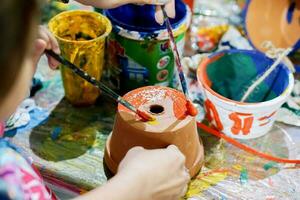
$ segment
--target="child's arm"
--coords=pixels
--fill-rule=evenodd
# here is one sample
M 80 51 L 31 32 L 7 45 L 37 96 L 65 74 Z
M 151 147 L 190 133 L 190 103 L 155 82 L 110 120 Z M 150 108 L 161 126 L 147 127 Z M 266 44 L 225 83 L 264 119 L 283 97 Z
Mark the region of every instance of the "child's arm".
M 149 4 L 158 5 L 162 5 L 166 4 L 172 0 L 108 0 L 75 0 L 83 4 L 88 5 L 105 9 L 118 7 L 119 6 L 131 3 L 140 4 Z
M 165 5 L 165 7 L 167 14 L 170 18 L 174 18 L 175 16 L 175 5 L 174 1 L 176 0 L 75 0 L 83 4 L 88 5 L 95 7 L 106 9 L 110 8 L 114 8 L 122 5 L 131 3 L 140 4 L 144 4 L 161 5 Z M 155 17 L 156 21 L 160 24 L 163 24 L 163 14 L 160 8 L 160 6 L 157 6 L 156 11 Z
M 82 196 L 77 198 L 77 200 L 94 200 L 92 199 L 107 200 L 176 200 L 185 194 L 187 188 L 187 184 L 190 179 L 189 175 L 185 167 L 185 158 L 181 153 L 176 146 L 172 145 L 166 149 L 146 150 L 140 147 L 136 147 L 130 150 L 120 164 L 117 174 L 104 185 Z

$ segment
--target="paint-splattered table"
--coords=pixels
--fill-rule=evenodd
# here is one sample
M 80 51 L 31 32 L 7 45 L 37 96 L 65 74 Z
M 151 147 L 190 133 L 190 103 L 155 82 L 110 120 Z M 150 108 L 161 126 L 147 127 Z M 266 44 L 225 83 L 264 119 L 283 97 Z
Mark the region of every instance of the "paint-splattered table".
M 103 152 L 106 139 L 112 128 L 116 105 L 103 95 L 101 97 L 95 106 L 84 108 L 74 108 L 63 99 L 63 89 L 59 72 L 51 72 L 47 70 L 46 62 L 42 62 L 40 67 L 42 68 L 41 73 L 45 79 L 43 88 L 34 98 L 38 106 L 42 108 L 44 115 L 31 116 L 33 121 L 44 121 L 33 128 L 22 129 L 12 136 L 11 140 L 20 147 L 41 171 L 46 180 L 53 185 L 76 192 L 89 190 L 105 183 L 106 179 L 103 168 Z M 244 152 L 211 135 L 199 131 L 205 146 L 205 166 L 196 178 L 191 181 L 186 198 L 195 200 L 200 199 L 300 199 L 300 166 L 273 163 Z M 282 157 L 299 158 L 300 153 L 300 129 L 280 124 L 276 124 L 271 132 L 265 136 L 255 140 L 247 141 L 247 144 L 267 153 Z

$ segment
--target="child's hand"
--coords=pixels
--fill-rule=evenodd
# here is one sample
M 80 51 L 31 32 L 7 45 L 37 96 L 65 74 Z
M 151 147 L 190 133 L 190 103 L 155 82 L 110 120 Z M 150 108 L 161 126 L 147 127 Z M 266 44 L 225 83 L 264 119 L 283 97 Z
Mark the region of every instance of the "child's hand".
M 176 200 L 185 195 L 190 177 L 185 167 L 185 157 L 179 150 L 176 146 L 172 145 L 165 149 L 147 150 L 141 147 L 136 147 L 131 149 L 120 164 L 117 175 L 123 174 L 123 175 L 131 177 L 131 182 L 138 181 L 136 191 L 140 196 L 136 199 L 151 200 Z
M 53 50 L 55 53 L 60 54 L 60 51 L 58 43 L 54 36 L 53 36 L 47 28 L 43 26 L 39 26 L 38 33 L 38 35 L 34 42 L 33 64 L 36 65 L 46 49 L 51 50 Z M 59 64 L 60 63 L 53 58 L 47 55 L 48 61 L 50 68 L 55 69 Z
M 130 3 L 141 4 L 146 4 L 157 5 L 155 17 L 156 21 L 160 24 L 163 24 L 163 15 L 160 7 L 161 5 L 165 5 L 165 7 L 167 14 L 170 18 L 174 18 L 175 16 L 175 0 L 76 0 L 79 2 L 88 5 L 100 8 L 104 8 L 105 9 L 109 8 L 113 8 L 126 4 Z

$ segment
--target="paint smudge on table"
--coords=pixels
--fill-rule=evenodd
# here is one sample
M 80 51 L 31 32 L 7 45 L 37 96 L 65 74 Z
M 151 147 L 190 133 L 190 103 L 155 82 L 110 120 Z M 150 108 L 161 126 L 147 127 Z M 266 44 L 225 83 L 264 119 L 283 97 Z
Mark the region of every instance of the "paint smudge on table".
M 186 195 L 187 198 L 195 196 L 199 196 L 205 190 L 206 190 L 212 186 L 217 184 L 222 181 L 227 177 L 228 173 L 229 172 L 225 169 L 209 170 L 206 168 L 204 168 L 201 173 L 190 182 L 187 194 Z
M 274 168 L 278 168 L 278 164 L 274 162 L 269 162 L 267 163 L 263 166 L 264 170 L 268 171 L 269 169 Z
M 61 127 L 54 127 L 52 132 L 51 135 L 51 139 L 54 141 L 58 139 L 61 133 L 62 129 Z
M 248 181 L 248 177 L 249 179 L 248 174 L 248 172 L 246 168 L 242 168 L 240 175 L 240 183 L 243 185 L 247 183 Z

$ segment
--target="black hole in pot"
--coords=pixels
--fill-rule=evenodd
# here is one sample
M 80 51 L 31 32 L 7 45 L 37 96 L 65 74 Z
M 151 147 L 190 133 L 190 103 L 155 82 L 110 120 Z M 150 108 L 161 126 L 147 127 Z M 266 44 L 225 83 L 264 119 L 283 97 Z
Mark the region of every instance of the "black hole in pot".
M 162 114 L 160 113 L 164 112 L 164 107 L 160 105 L 153 105 L 151 106 L 150 107 L 150 112 L 154 114 Z

